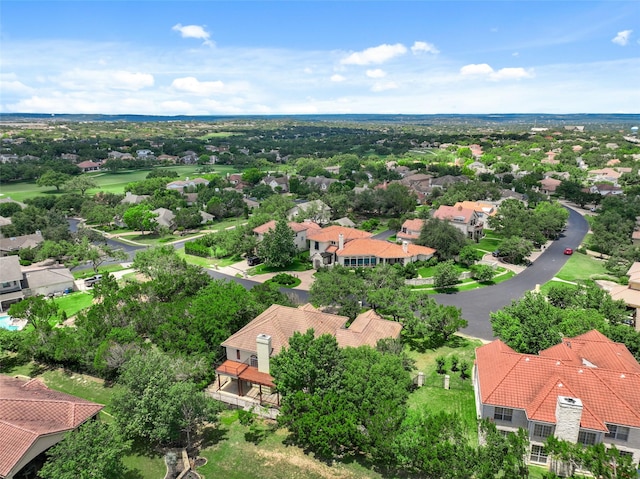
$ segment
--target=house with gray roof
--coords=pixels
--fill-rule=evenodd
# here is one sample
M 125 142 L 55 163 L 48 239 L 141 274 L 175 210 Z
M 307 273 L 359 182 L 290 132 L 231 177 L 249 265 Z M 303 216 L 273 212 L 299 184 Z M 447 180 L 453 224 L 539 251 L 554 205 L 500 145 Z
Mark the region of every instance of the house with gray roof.
M 10 256 L 0 257 L 0 312 L 6 311 L 12 303 L 21 301 L 24 297 L 23 286 L 23 277 L 18 255 Z
M 36 231 L 36 233 L 32 234 L 0 239 L 0 256 L 6 256 L 14 254 L 21 249 L 32 248 L 36 247 L 41 244 L 44 240 L 40 231 Z

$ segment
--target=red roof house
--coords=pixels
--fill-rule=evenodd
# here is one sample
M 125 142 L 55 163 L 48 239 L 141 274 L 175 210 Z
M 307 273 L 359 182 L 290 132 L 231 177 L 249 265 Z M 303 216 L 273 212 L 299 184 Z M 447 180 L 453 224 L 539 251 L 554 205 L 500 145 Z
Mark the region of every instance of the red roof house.
M 29 381 L 0 375 L 0 479 L 10 479 L 32 460 L 62 439 L 65 433 L 75 429 L 83 423 L 97 415 L 104 406 L 47 388 L 42 381 L 35 379 Z
M 561 343 L 545 350 L 536 355 L 518 353 L 498 339 L 477 349 L 473 377 L 478 417 L 491 419 L 501 431 L 514 431 L 521 427 L 528 430 L 531 444 L 529 462 L 547 465 L 548 458 L 543 446 L 546 438 L 551 435 L 576 443 L 588 444 L 603 443 L 614 446 L 624 454 L 633 455 L 636 464 L 640 459 L 640 365 L 623 344 L 616 343 L 594 330 L 576 337 L 563 339 Z

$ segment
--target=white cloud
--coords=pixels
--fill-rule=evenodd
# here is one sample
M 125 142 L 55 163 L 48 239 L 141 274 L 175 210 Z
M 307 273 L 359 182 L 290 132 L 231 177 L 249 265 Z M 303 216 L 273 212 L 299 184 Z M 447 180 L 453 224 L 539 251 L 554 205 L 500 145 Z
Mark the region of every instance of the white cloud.
M 121 70 L 86 70 L 74 69 L 48 79 L 58 83 L 63 87 L 72 90 L 85 90 L 89 91 L 99 89 L 110 89 L 136 91 L 154 85 L 154 76 L 148 73 L 136 72 L 132 72 Z
M 216 93 L 222 93 L 225 89 L 225 84 L 221 81 L 207 81 L 201 82 L 194 77 L 175 78 L 171 84 L 171 88 L 184 92 L 199 95 L 208 95 Z
M 495 81 L 506 80 L 517 80 L 525 78 L 529 78 L 533 76 L 533 70 L 527 70 L 521 67 L 502 68 L 502 69 L 495 71 L 489 64 L 471 64 L 462 67 L 460 70 L 460 74 L 464 76 L 483 76 Z
M 621 46 L 626 46 L 628 43 L 633 30 L 624 30 L 619 32 L 618 32 L 616 36 L 611 40 L 612 42 Z
M 381 78 L 386 76 L 386 72 L 384 70 L 380 69 L 375 69 L 371 70 L 367 70 L 366 73 L 367 77 L 372 78 Z
M 519 52 L 513 52 L 512 55 L 513 57 L 517 57 L 519 56 Z
M 435 54 L 439 54 L 439 50 L 433 44 L 425 42 L 420 41 L 416 41 L 411 48 L 412 54 L 418 54 L 423 52 Z
M 407 48 L 402 44 L 398 43 L 393 45 L 385 44 L 376 47 L 372 47 L 359 52 L 355 52 L 340 61 L 343 64 L 365 65 L 374 64 L 378 64 L 383 63 L 393 58 L 404 54 L 407 52 Z
M 306 74 L 312 74 L 313 72 L 313 70 L 311 68 L 307 67 L 303 69 L 303 72 Z
M 460 70 L 461 74 L 466 76 L 473 75 L 487 75 L 492 73 L 495 71 L 489 65 L 485 63 L 486 64 L 471 64 L 463 66 Z
M 387 81 L 389 82 L 378 82 L 373 85 L 371 89 L 372 92 L 379 92 L 396 89 L 398 88 L 398 86 L 395 82 L 391 81 Z
M 343 76 L 339 74 L 335 74 L 331 76 L 330 79 L 333 82 L 342 82 L 346 80 L 347 79 Z
M 193 38 L 203 40 L 203 44 L 213 47 L 216 44 L 210 40 L 210 33 L 205 30 L 203 26 L 195 25 L 186 25 L 184 26 L 179 23 L 172 27 L 172 31 L 177 31 L 181 33 L 182 38 Z

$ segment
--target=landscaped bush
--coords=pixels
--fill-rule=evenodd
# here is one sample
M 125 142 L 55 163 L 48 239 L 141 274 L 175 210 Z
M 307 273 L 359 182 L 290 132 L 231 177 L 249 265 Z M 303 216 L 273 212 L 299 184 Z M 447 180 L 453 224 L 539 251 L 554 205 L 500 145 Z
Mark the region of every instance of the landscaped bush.
M 185 243 L 185 254 L 187 254 L 202 257 L 209 257 L 211 252 L 210 248 L 204 245 L 197 241 L 191 241 Z
M 445 367 L 446 363 L 446 359 L 442 356 L 438 356 L 435 360 L 436 361 L 437 369 L 438 374 L 444 374 L 446 371 Z
M 295 284 L 298 280 L 294 276 L 284 273 L 280 273 L 271 278 L 271 281 L 281 285 L 283 286 L 287 286 Z

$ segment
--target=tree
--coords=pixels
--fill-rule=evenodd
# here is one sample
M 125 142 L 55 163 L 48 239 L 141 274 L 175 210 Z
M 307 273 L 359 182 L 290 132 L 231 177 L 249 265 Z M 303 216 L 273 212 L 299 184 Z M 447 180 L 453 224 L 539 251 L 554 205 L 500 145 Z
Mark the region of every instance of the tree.
M 21 318 L 27 320 L 27 323 L 33 327 L 36 332 L 43 333 L 51 331 L 52 328 L 50 322 L 51 319 L 57 316 L 59 309 L 56 303 L 48 300 L 41 296 L 31 296 L 17 303 L 12 304 L 8 311 L 9 315 L 16 318 Z
M 82 425 L 77 429 L 66 434 L 63 440 L 47 451 L 48 459 L 37 475 L 45 479 L 92 479 L 96 478 L 113 479 L 123 479 L 127 470 L 121 459 L 131 449 L 131 442 L 124 439 L 117 428 L 113 425 L 96 420 L 90 420 Z
M 348 269 L 338 264 L 332 267 L 317 273 L 316 278 L 310 289 L 310 299 L 313 304 L 324 306 L 337 306 L 339 309 L 339 313 L 354 319 L 360 311 L 360 303 L 366 299 L 367 289 L 364 279 L 356 275 Z
M 123 250 L 114 248 L 107 244 L 103 237 L 99 236 L 103 243 L 94 244 L 90 240 L 88 236 L 81 236 L 79 242 L 75 243 L 71 251 L 71 255 L 76 263 L 86 262 L 90 262 L 96 274 L 98 271 L 98 267 L 107 260 L 118 260 L 123 261 L 129 257 Z
M 533 250 L 533 245 L 532 241 L 516 236 L 512 236 L 503 240 L 500 246 L 500 254 L 504 259 L 506 261 L 513 264 L 519 264 L 523 263 L 525 259 Z
M 434 286 L 437 288 L 444 288 L 455 285 L 459 280 L 459 275 L 452 260 L 448 260 L 437 264 L 434 269 Z
M 528 455 L 529 445 L 528 432 L 522 428 L 504 435 L 498 430 L 494 424 L 485 419 L 480 424 L 480 430 L 485 442 L 478 450 L 478 462 L 476 474 L 477 479 L 492 479 L 500 477 L 528 479 L 529 469 L 525 459 Z
M 472 276 L 474 279 L 480 282 L 488 282 L 492 281 L 496 273 L 495 269 L 491 266 L 487 265 L 481 265 L 475 265 L 471 266 Z
M 562 334 L 558 327 L 560 320 L 560 311 L 551 305 L 542 294 L 527 292 L 524 297 L 499 311 L 489 314 L 494 334 L 516 351 L 522 353 L 535 354 L 560 342 Z
M 117 424 L 126 436 L 136 439 L 150 441 L 157 444 L 183 443 L 181 436 L 182 431 L 186 433 L 190 442 L 192 432 L 204 421 L 214 420 L 215 406 L 208 404 L 212 399 L 205 398 L 195 386 L 190 376 L 191 370 L 182 371 L 181 363 L 152 348 L 143 354 L 133 355 L 122 369 L 119 382 L 124 387 L 114 395 L 112 405 Z
M 285 220 L 278 220 L 274 228 L 264 234 L 262 240 L 258 245 L 258 254 L 264 261 L 267 266 L 272 267 L 283 268 L 292 263 L 294 260 L 298 251 L 295 244 L 295 234 Z
M 94 179 L 89 176 L 84 175 L 80 175 L 74 177 L 70 179 L 65 183 L 64 188 L 71 191 L 76 190 L 80 190 L 81 195 L 84 196 L 86 191 L 89 189 L 96 188 L 98 186 Z
M 472 266 L 478 261 L 482 259 L 483 253 L 471 245 L 465 245 L 460 251 L 458 257 L 460 263 L 468 267 Z
M 141 231 L 144 236 L 145 231 L 151 231 L 156 229 L 158 225 L 157 220 L 157 215 L 151 211 L 151 206 L 147 204 L 141 204 L 129 207 L 123 215 L 123 220 L 129 229 Z
M 71 175 L 70 175 L 52 170 L 48 170 L 37 180 L 36 184 L 39 186 L 56 186 L 56 191 L 60 191 L 61 186 L 62 186 L 71 179 Z
M 447 221 L 436 218 L 432 218 L 424 222 L 419 238 L 416 242 L 416 244 L 430 247 L 436 249 L 436 254 L 438 258 L 445 261 L 451 259 L 459 253 L 466 244 L 466 239 L 464 233 Z

